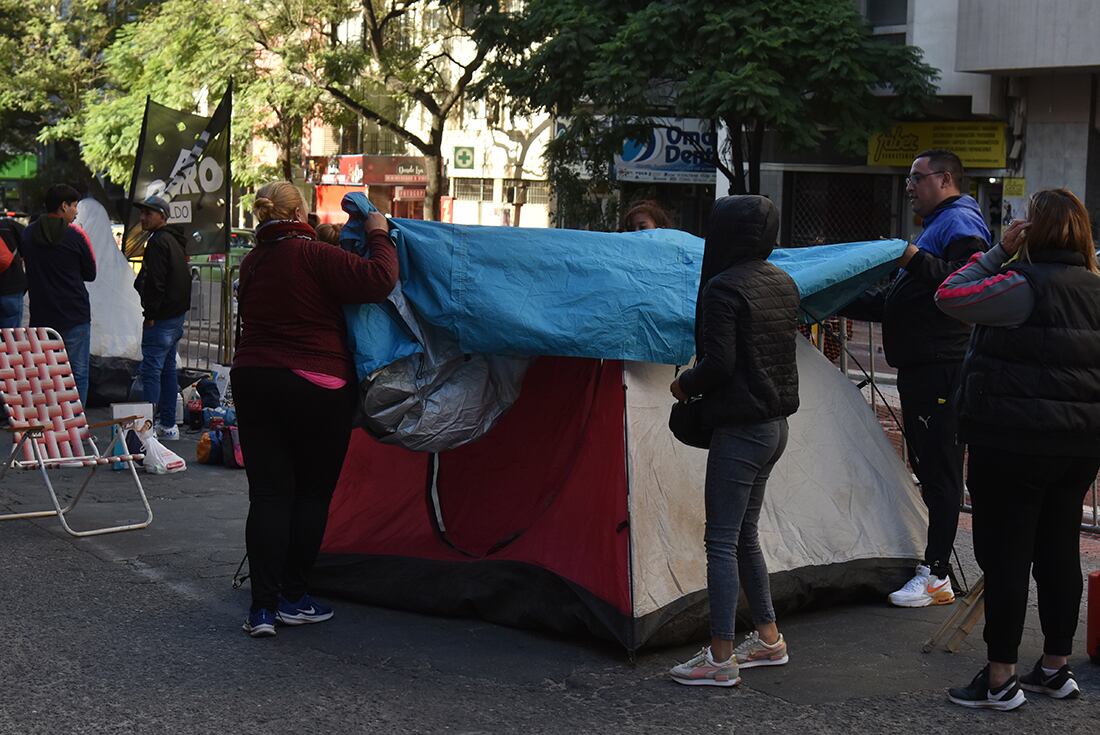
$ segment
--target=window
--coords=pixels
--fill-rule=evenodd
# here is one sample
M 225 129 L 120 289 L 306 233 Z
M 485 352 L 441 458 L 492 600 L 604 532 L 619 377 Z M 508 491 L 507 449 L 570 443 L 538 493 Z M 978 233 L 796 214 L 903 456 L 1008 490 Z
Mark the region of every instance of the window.
M 902 26 L 908 24 L 908 0 L 866 0 L 866 15 L 869 22 L 873 27 L 884 26 Z
M 493 201 L 494 180 L 485 178 L 453 178 L 453 195 L 456 200 L 471 201 Z
M 528 180 L 506 179 L 504 182 L 504 197 L 505 201 L 509 201 L 509 190 L 522 184 L 526 184 L 526 204 L 535 204 L 544 205 L 549 204 L 550 193 L 548 181 Z

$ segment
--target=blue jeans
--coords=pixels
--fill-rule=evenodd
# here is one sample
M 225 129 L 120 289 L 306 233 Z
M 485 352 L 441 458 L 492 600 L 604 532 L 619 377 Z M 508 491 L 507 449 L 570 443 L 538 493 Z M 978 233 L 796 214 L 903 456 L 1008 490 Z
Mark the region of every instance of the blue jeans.
M 705 490 L 706 521 L 705 538 L 711 633 L 714 638 L 734 640 L 736 611 L 740 588 L 743 583 L 755 626 L 776 620 L 772 604 L 767 568 L 759 543 L 757 525 L 764 497 L 766 483 L 774 466 L 786 447 L 788 436 L 788 421 L 784 418 L 763 423 L 722 427 L 714 430 L 708 454 Z
M 159 406 L 159 424 L 166 427 L 176 426 L 176 398 L 179 392 L 176 359 L 177 346 L 182 336 L 186 313 L 172 318 L 156 320 L 152 326 L 143 327 L 142 344 L 143 359 L 139 369 L 145 401 Z
M 90 362 L 90 321 L 64 329 L 55 330 L 62 336 L 80 399 L 82 404 L 87 405 Z
M 4 295 L 0 295 L 0 328 L 16 328 L 22 326 L 22 321 L 24 301 L 24 297 L 21 292 L 20 294 Z

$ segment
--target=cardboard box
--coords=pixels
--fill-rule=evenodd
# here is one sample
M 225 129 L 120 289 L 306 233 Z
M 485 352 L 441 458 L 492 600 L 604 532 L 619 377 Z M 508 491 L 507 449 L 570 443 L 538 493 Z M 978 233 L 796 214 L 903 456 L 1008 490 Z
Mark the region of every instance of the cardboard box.
M 144 402 L 140 403 L 111 403 L 112 418 L 117 419 L 130 416 L 139 416 L 143 417 L 143 421 L 136 422 L 138 426 L 147 421 L 151 427 L 153 423 L 153 406 L 151 403 Z

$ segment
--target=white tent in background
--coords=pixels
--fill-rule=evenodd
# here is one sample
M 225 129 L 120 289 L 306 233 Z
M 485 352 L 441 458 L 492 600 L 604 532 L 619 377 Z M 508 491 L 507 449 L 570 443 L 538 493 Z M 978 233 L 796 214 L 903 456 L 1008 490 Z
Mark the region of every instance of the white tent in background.
M 134 287 L 135 275 L 114 239 L 107 210 L 97 201 L 88 197 L 79 203 L 76 224 L 84 230 L 92 245 L 96 257 L 97 279 L 86 284 L 90 296 L 92 320 L 91 341 L 91 354 L 106 357 L 119 357 L 134 360 L 141 360 L 142 311 L 139 297 Z
M 76 224 L 85 231 L 93 247 L 97 268 L 97 280 L 86 284 L 90 296 L 91 314 L 91 344 L 92 366 L 90 380 L 91 404 L 125 400 L 132 376 L 141 357 L 142 311 L 139 296 L 133 286 L 135 275 L 115 241 L 107 211 L 97 200 L 87 198 L 79 202 Z

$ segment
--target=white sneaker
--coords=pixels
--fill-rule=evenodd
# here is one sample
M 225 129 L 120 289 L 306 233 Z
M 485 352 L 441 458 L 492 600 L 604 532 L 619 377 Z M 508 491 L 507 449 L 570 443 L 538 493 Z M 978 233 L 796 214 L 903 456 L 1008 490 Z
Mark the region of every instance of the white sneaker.
M 891 604 L 901 607 L 923 607 L 931 605 L 951 604 L 955 598 L 949 578 L 940 578 L 931 574 L 931 569 L 925 565 L 918 565 L 915 576 L 911 579 L 899 590 L 889 594 L 888 599 Z
M 174 425 L 166 427 L 156 424 L 155 429 L 157 437 L 165 440 L 172 441 L 180 439 L 180 433 L 178 427 Z

